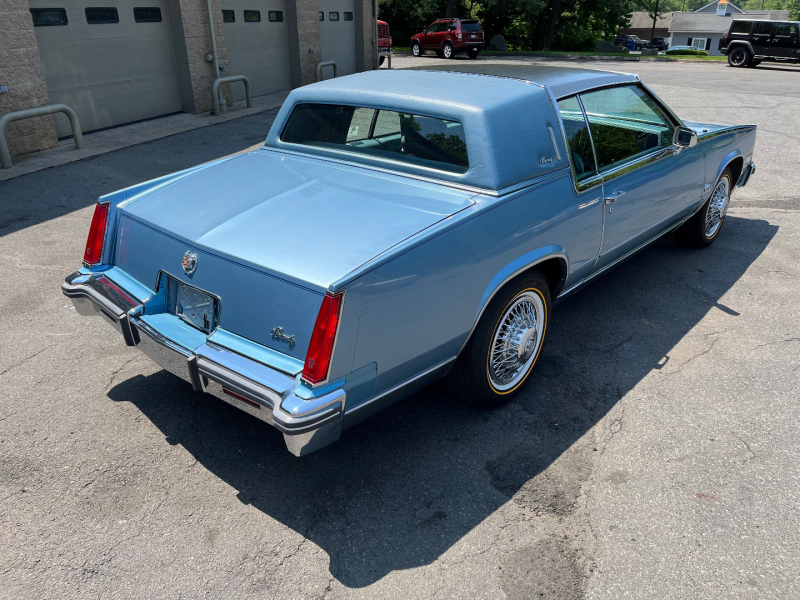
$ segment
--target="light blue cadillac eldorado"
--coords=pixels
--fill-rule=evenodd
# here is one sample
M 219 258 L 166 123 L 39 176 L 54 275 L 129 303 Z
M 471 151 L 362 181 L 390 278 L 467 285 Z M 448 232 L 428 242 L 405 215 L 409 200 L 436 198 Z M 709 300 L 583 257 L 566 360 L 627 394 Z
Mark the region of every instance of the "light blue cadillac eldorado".
M 444 376 L 454 394 L 477 407 L 500 406 L 522 390 L 542 350 L 554 300 L 570 293 L 668 231 L 690 246 L 707 246 L 720 234 L 732 189 L 746 184 L 754 169 L 755 126 L 724 126 L 683 122 L 635 75 L 569 68 L 509 67 L 499 75 L 495 65 L 491 74 L 390 70 L 367 72 L 298 88 L 288 96 L 262 147 L 100 197 L 93 216 L 82 267 L 61 285 L 82 315 L 101 315 L 120 332 L 126 344 L 138 347 L 197 391 L 207 392 L 263 420 L 283 433 L 288 449 L 298 457 L 338 440 L 342 431 L 436 379 Z

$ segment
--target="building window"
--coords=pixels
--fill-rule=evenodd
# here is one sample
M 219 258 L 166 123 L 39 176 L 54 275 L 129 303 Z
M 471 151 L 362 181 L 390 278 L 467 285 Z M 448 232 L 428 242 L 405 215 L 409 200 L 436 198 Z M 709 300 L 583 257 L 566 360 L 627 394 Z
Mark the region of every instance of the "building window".
M 268 11 L 268 20 L 271 22 L 283 22 L 283 12 L 281 11 Z
M 61 8 L 31 8 L 30 10 L 32 17 L 33 23 L 35 27 L 48 26 L 60 26 L 68 24 L 67 14 L 65 9 Z
M 346 21 L 353 21 L 353 12 L 344 12 L 343 15 L 343 20 Z
M 324 21 L 324 13 L 325 12 L 321 11 L 319 13 L 319 21 Z
M 244 22 L 260 22 L 261 20 L 260 15 L 260 11 L 256 10 L 244 10 Z
M 329 21 L 339 21 L 339 13 L 337 12 L 329 12 L 328 15 Z
M 85 10 L 86 19 L 88 24 L 108 24 L 119 23 L 118 11 L 116 7 L 87 7 Z
M 229 10 L 225 9 L 227 10 L 222 10 L 223 20 L 224 23 L 231 23 L 235 22 L 235 14 L 234 10 Z
M 162 22 L 162 17 L 160 7 L 138 7 L 133 9 L 134 16 L 136 23 Z

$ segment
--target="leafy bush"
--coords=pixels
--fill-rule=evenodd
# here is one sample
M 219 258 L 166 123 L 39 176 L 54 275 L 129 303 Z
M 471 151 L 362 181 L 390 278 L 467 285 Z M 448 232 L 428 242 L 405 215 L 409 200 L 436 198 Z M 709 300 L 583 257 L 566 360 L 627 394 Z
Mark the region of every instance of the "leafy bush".
M 668 55 L 680 55 L 703 56 L 707 56 L 709 55 L 707 51 L 704 51 L 692 49 L 685 49 L 683 50 L 667 50 L 666 53 Z

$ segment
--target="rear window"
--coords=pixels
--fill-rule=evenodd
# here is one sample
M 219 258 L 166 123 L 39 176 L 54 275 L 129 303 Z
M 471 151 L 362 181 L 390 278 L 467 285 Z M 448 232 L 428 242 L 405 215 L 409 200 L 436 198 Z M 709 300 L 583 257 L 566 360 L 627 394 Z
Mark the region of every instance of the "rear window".
M 461 21 L 461 27 L 462 31 L 480 31 L 481 29 L 480 24 L 475 21 Z
M 351 152 L 464 174 L 468 168 L 467 146 L 462 125 L 458 122 L 434 117 L 363 107 L 329 104 L 306 103 L 296 106 L 281 136 L 283 142 Z
M 742 21 L 736 20 L 732 25 L 730 31 L 731 34 L 749 34 L 751 22 L 747 21 Z

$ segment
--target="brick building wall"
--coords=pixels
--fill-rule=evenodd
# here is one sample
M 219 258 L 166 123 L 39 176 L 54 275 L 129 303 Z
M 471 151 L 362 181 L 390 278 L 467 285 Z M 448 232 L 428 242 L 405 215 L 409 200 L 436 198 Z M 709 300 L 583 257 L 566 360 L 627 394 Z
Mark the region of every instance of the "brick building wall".
M 28 0 L 0 0 L 0 86 L 8 86 L 8 92 L 0 94 L 0 115 L 21 110 L 47 105 L 49 101 L 31 16 L 29 10 Z M 45 116 L 10 123 L 6 129 L 6 136 L 11 154 L 14 155 L 39 151 L 56 146 L 57 140 L 52 116 Z

